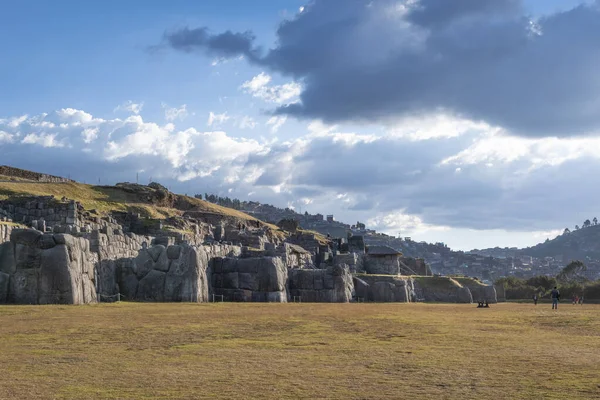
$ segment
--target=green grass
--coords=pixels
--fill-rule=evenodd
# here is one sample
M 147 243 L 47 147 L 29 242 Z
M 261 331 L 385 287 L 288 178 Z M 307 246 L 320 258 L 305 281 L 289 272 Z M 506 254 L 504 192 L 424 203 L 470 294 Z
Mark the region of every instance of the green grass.
M 486 286 L 485 284 L 478 280 L 472 278 L 466 277 L 452 277 L 452 279 L 456 281 L 463 286 L 470 286 L 468 287 L 475 286 Z
M 284 399 L 309 398 L 360 399 L 373 398 L 406 399 L 600 399 L 600 305 L 564 306 L 554 313 L 548 305 L 499 304 L 487 309 L 478 309 L 473 305 L 431 304 L 162 304 L 121 303 L 90 306 L 0 306 L 0 398 L 56 399 L 132 399 L 261 398 Z
M 445 288 L 462 287 L 461 283 L 458 282 L 455 278 L 438 276 L 413 276 L 413 278 L 421 287 L 440 288 Z

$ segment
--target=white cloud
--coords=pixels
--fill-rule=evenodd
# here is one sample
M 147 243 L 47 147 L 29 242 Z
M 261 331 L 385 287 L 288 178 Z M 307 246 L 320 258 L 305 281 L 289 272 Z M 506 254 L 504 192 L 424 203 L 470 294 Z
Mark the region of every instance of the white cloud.
M 266 124 L 270 126 L 271 126 L 271 131 L 272 133 L 276 133 L 285 123 L 287 121 L 287 117 L 285 116 L 274 116 L 269 119 Z
M 13 141 L 13 135 L 3 131 L 0 131 L 0 143 L 12 143 Z
M 406 215 L 405 210 L 401 210 L 385 214 L 380 214 L 367 220 L 367 225 L 372 228 L 385 233 L 396 236 L 403 236 L 418 233 L 416 234 L 421 234 L 425 232 L 434 230 L 439 231 L 447 230 L 447 227 L 430 225 L 424 223 L 418 216 L 407 214 Z
M 474 165 L 478 164 L 491 165 L 498 163 L 502 165 L 520 162 L 527 164 L 533 169 L 547 166 L 557 166 L 567 162 L 585 157 L 600 159 L 600 154 L 597 150 L 600 145 L 600 137 L 564 138 L 566 139 L 552 138 L 529 139 L 497 133 L 492 135 L 487 135 L 477 138 L 472 145 L 454 155 L 443 160 L 440 164 L 463 165 Z
M 242 117 L 238 125 L 240 129 L 254 129 L 257 125 L 256 121 L 252 118 L 248 116 L 243 116 L 245 117 Z
M 527 231 L 530 239 L 535 232 L 544 232 L 572 225 L 593 215 L 597 194 L 593 185 L 584 185 L 578 180 L 583 174 L 600 172 L 600 154 L 594 154 L 600 146 L 600 137 L 572 139 L 516 139 L 504 133 L 491 133 L 485 130 L 434 139 L 414 140 L 408 135 L 397 135 L 377 128 L 378 136 L 360 126 L 353 132 L 315 122 L 299 136 L 287 138 L 284 142 L 271 138 L 249 139 L 234 137 L 215 127 L 206 133 L 196 128 L 180 129 L 173 123 L 154 123 L 134 114 L 124 119 L 101 119 L 81 110 L 65 108 L 56 112 L 27 117 L 16 124 L 9 118 L 0 120 L 0 137 L 3 163 L 13 163 L 32 153 L 32 170 L 44 163 L 76 163 L 86 179 L 100 168 L 113 171 L 111 176 L 133 170 L 144 170 L 153 177 L 168 180 L 188 193 L 194 190 L 212 192 L 233 188 L 235 193 L 252 193 L 255 199 L 284 206 L 289 203 L 313 213 L 334 213 L 343 221 L 368 221 L 369 226 L 394 235 L 401 231 L 408 235 L 444 239 L 445 229 L 497 229 Z M 278 129 L 286 118 L 278 116 L 269 121 L 268 127 Z M 213 113 L 213 125 L 224 119 Z M 185 181 L 202 177 L 185 187 Z M 236 127 L 244 118 L 233 118 Z M 65 156 L 56 158 L 57 151 Z
M 207 122 L 207 126 L 212 127 L 213 125 L 216 126 L 222 125 L 225 122 L 231 118 L 226 114 L 228 113 L 219 114 L 215 114 L 212 110 L 209 114 L 209 117 Z
M 456 137 L 470 133 L 483 133 L 491 135 L 500 131 L 500 128 L 495 128 L 484 122 L 477 122 L 462 118 L 456 117 L 442 113 L 437 114 L 421 115 L 404 118 L 396 122 L 388 129 L 388 133 L 393 136 L 403 137 L 412 140 L 428 140 L 442 138 L 451 138 Z
M 295 82 L 291 82 L 282 85 L 268 86 L 272 79 L 272 77 L 263 72 L 249 80 L 243 83 L 240 88 L 254 97 L 259 98 L 266 102 L 282 104 L 296 101 L 302 90 L 301 85 Z
M 82 131 L 81 136 L 82 136 L 85 143 L 90 143 L 97 139 L 99 131 L 99 129 L 97 128 L 86 128 Z
M 122 111 L 126 111 L 137 115 L 141 113 L 142 109 L 143 109 L 144 103 L 135 103 L 131 100 L 128 100 L 128 101 L 118 106 L 114 109 L 114 112 Z
M 186 104 L 184 104 L 179 107 L 169 107 L 167 104 L 163 103 L 161 105 L 165 113 L 165 119 L 168 121 L 183 120 L 189 115 Z
M 34 144 L 49 148 L 52 147 L 64 147 L 64 143 L 56 140 L 56 134 L 50 134 L 42 133 L 38 134 L 30 133 L 23 138 L 22 143 L 27 144 Z

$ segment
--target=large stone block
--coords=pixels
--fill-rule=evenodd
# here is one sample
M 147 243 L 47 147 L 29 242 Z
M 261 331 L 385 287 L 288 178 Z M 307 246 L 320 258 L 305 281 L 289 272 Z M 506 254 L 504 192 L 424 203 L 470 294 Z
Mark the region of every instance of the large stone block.
M 3 272 L 0 272 L 0 304 L 2 303 L 6 303 L 8 299 L 10 275 Z
M 37 246 L 40 239 L 42 235 L 42 233 L 36 230 L 32 229 L 13 229 L 11 233 L 11 242 L 24 245 L 33 246 Z
M 9 287 L 8 303 L 23 304 L 38 304 L 38 269 L 18 269 L 11 277 Z
M 69 252 L 66 245 L 58 245 L 53 248 L 43 251 L 41 257 L 41 266 L 39 273 L 38 300 L 40 304 L 70 304 L 74 303 L 74 296 L 72 284 L 73 277 L 71 276 Z
M 153 301 L 160 302 L 164 301 L 164 291 L 166 274 L 163 272 L 155 270 L 151 270 L 144 278 L 140 280 L 138 287 L 136 298 L 141 301 Z
M 0 272 L 3 272 L 7 274 L 13 274 L 16 270 L 16 261 L 14 249 L 15 247 L 12 242 L 5 242 L 0 245 Z

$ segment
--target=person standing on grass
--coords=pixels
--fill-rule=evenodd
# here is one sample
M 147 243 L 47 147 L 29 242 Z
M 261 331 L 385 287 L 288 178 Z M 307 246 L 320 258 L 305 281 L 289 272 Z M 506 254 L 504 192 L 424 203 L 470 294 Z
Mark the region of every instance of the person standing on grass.
M 555 286 L 553 290 L 551 292 L 552 305 L 552 309 L 558 309 L 558 304 L 560 296 L 560 293 L 556 286 Z
M 538 297 L 537 293 L 536 295 L 535 293 L 533 296 L 534 305 L 537 305 Z
M 579 304 L 582 305 L 583 305 L 584 298 L 583 294 L 579 299 Z

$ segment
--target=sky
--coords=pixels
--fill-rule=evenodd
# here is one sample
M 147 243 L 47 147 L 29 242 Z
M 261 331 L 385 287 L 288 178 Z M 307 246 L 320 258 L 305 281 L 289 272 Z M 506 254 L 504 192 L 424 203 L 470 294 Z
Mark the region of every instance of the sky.
M 600 0 L 252 0 L 169 0 L 88 1 L 0 0 L 0 136 L 0 163 L 68 177 L 88 183 L 159 182 L 182 194 L 210 193 L 334 216 L 338 220 L 354 224 L 358 220 L 381 232 L 431 242 L 444 242 L 456 249 L 530 246 L 600 214 L 597 201 L 600 191 L 593 179 L 600 171 Z

